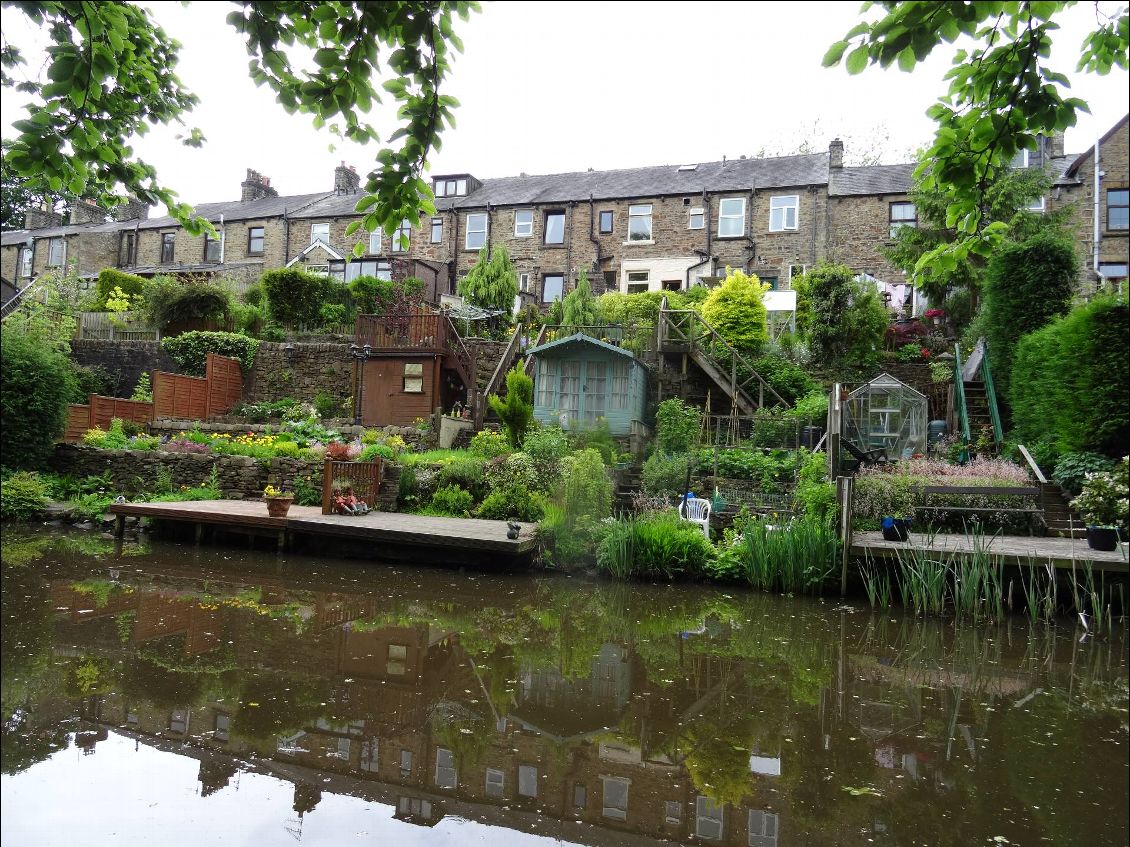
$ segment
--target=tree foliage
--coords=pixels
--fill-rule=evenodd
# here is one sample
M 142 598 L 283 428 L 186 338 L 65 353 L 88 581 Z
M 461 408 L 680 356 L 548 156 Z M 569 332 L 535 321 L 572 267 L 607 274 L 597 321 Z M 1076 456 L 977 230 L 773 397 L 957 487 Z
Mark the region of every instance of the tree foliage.
M 579 273 L 578 281 L 574 289 L 567 294 L 562 302 L 562 325 L 566 334 L 581 331 L 581 327 L 592 327 L 598 323 L 596 304 L 596 299 L 592 296 L 591 286 L 586 272 L 582 269 Z
M 492 394 L 487 400 L 491 409 L 503 423 L 505 431 L 512 447 L 516 450 L 520 449 L 527 430 L 533 419 L 533 380 L 525 374 L 524 360 L 520 360 L 506 375 L 507 392 L 504 398 Z
M 872 359 L 880 348 L 890 320 L 873 286 L 856 281 L 854 272 L 848 266 L 823 264 L 812 270 L 796 282 L 798 324 L 807 334 L 813 361 L 826 367 L 850 367 L 862 365 Z
M 955 50 L 947 93 L 926 111 L 937 124 L 934 141 L 915 173 L 923 190 L 941 189 L 947 195 L 946 222 L 960 237 L 922 253 L 915 267 L 915 279 L 934 265 L 949 273 L 971 253 L 988 256 L 1008 228 L 1004 222 L 991 220 L 984 212 L 984 198 L 995 177 L 1007 168 L 1018 151 L 1035 148 L 1039 136 L 1049 137 L 1075 124 L 1078 111 L 1088 111 L 1085 101 L 1063 95 L 1069 80 L 1049 65 L 1055 20 L 1072 2 L 1011 2 L 943 3 L 914 0 L 910 2 L 865 4 L 864 9 L 879 9 L 881 17 L 861 22 L 828 50 L 822 63 L 829 68 L 843 61 L 850 74 L 857 74 L 873 63 L 885 68 L 897 62 L 901 71 L 910 72 L 944 41 L 951 44 L 960 38 L 973 38 L 974 46 Z M 1077 70 L 1106 74 L 1115 66 L 1125 69 L 1130 65 L 1130 13 L 1124 5 L 1111 18 L 1096 12 L 1096 25 L 1080 46 Z
M 1005 398 L 1009 396 L 1009 380 L 1016 344 L 1021 337 L 1042 327 L 1055 317 L 1068 311 L 1078 270 L 1078 264 L 1072 240 L 1068 237 L 1045 231 L 1019 244 L 1007 244 L 997 251 L 988 267 L 985 300 L 987 331 L 993 369 L 998 389 Z
M 518 292 L 517 274 L 505 248 L 500 245 L 488 257 L 488 249 L 485 245 L 480 251 L 476 263 L 459 283 L 458 291 L 470 304 L 486 310 L 510 312 Z
M 748 357 L 755 357 L 760 354 L 768 340 L 767 313 L 763 300 L 764 292 L 769 289 L 755 276 L 749 276 L 739 270 L 728 268 L 726 277 L 722 284 L 711 291 L 702 307 L 703 316 L 717 332 L 739 352 Z
M 176 362 L 184 374 L 194 376 L 205 376 L 207 354 L 212 353 L 238 360 L 244 373 L 248 372 L 253 365 L 260 341 L 236 333 L 192 331 L 174 337 L 162 339 L 160 348 Z
M 231 292 L 223 285 L 186 282 L 171 276 L 158 276 L 145 283 L 142 289 L 143 298 L 140 310 L 150 324 L 161 329 L 176 323 L 200 320 L 210 320 L 225 321 L 233 312 L 234 304 Z
M 366 215 L 346 232 L 383 228 L 390 234 L 402 219 L 434 212 L 430 189 L 420 177 L 431 149 L 439 149 L 440 133 L 451 124 L 456 99 L 439 91 L 450 70 L 450 53 L 463 47 L 453 28 L 455 16 L 466 20 L 478 3 L 407 0 L 373 3 L 356 0 L 284 0 L 274 3 L 242 3 L 226 19 L 246 40 L 252 81 L 269 86 L 286 112 L 311 114 L 315 128 L 327 126 L 335 136 L 358 143 L 379 142 L 378 132 L 365 118 L 384 97 L 391 97 L 400 126 L 387 138 L 366 181 L 356 210 Z M 162 203 L 193 235 L 212 228 L 162 184 L 152 165 L 134 157 L 128 142 L 152 125 L 178 123 L 199 101 L 175 74 L 181 45 L 157 26 L 147 9 L 133 3 L 64 2 L 56 1 L 11 4 L 48 35 L 46 80 L 18 77 L 26 58 L 16 46 L 6 42 L 0 55 L 3 86 L 31 95 L 24 119 L 15 122 L 8 163 L 32 192 L 98 196 L 108 208 L 121 204 L 131 195 L 151 204 Z M 198 129 L 190 129 L 183 138 L 185 145 L 200 146 L 205 139 Z
M 260 280 L 264 288 L 271 319 L 281 324 L 314 323 L 318 321 L 321 307 L 326 300 L 333 283 L 325 276 L 309 273 L 298 268 L 282 268 L 265 272 Z
M 67 416 L 67 406 L 75 387 L 75 379 L 71 362 L 61 351 L 41 344 L 34 335 L 13 332 L 6 327 L 2 335 L 0 397 L 3 425 L 0 429 L 0 465 L 15 468 L 36 468 L 45 465 L 52 451 L 56 438 L 64 432 Z

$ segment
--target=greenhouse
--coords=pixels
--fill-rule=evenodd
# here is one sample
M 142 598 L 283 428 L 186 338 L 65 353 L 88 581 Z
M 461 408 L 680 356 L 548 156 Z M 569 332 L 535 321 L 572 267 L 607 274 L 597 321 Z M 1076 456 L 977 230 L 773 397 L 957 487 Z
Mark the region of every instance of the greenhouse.
M 908 459 L 917 454 L 925 454 L 927 430 L 927 396 L 887 374 L 884 373 L 850 393 L 844 405 L 841 433 L 842 439 L 864 452 L 884 450 L 890 460 Z

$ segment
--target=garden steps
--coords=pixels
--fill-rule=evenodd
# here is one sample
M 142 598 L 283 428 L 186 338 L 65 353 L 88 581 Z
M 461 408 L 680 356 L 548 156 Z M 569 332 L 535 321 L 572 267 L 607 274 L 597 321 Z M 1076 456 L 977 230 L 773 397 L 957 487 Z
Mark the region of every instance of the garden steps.
M 986 429 L 991 433 L 993 429 L 993 424 L 984 382 L 976 381 L 963 381 L 971 438 L 976 441 L 981 432 Z M 994 443 L 993 450 L 995 456 L 996 446 Z
M 1059 485 L 1052 483 L 1045 483 L 1041 485 L 1045 510 L 1045 521 L 1048 529 L 1049 535 L 1067 538 L 1084 538 L 1086 534 L 1084 521 L 1070 505 L 1068 498 Z

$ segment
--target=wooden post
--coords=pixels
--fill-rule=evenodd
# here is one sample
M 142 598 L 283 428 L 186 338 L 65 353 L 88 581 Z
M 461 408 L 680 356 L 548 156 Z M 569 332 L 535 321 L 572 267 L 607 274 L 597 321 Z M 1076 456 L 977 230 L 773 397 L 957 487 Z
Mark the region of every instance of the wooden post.
M 194 544 L 198 547 L 201 543 L 205 525 L 201 522 L 196 522 L 194 529 Z
M 321 506 L 323 515 L 332 513 L 332 509 L 331 501 L 333 481 L 332 460 L 328 458 L 324 459 L 322 501 Z
M 117 514 L 115 517 L 115 523 L 114 534 L 115 538 L 120 539 L 124 537 L 125 520 L 125 516 L 121 514 Z
M 842 545 L 841 552 L 841 596 L 846 595 L 848 567 L 851 555 L 852 537 L 852 509 L 853 477 L 838 476 L 836 482 L 837 506 L 837 535 Z

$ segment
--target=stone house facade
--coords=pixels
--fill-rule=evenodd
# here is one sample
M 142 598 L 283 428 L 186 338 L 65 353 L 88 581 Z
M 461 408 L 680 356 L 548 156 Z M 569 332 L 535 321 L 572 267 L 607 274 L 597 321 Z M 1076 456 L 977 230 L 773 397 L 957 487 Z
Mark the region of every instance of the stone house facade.
M 215 225 L 220 238 L 188 236 L 172 217 L 148 218 L 148 208 L 137 202 L 118 209 L 113 222 L 89 203 L 77 205 L 67 226 L 53 212 L 31 210 L 27 230 L 2 233 L 0 275 L 22 287 L 44 271 L 66 264 L 91 281 L 103 267 L 116 267 L 145 276 L 166 273 L 195 278 L 227 277 L 248 285 L 268 269 L 300 264 L 347 282 L 360 274 L 424 279 L 429 302 L 456 295 L 459 281 L 476 262 L 481 247 L 505 246 L 519 275 L 520 301 L 545 306 L 572 289 L 583 270 L 596 292 L 678 289 L 717 279 L 731 266 L 754 274 L 778 289 L 789 290 L 793 278 L 822 260 L 842 262 L 891 286 L 906 281 L 881 255 L 897 226 L 917 225 L 917 213 L 907 196 L 914 165 L 846 167 L 842 142 L 834 140 L 826 153 L 615 170 L 479 179 L 467 173 L 433 176 L 437 213 L 404 223 L 394 234 L 345 235 L 360 195 L 360 177 L 344 163 L 334 170 L 333 191 L 281 197 L 266 176 L 249 169 L 238 201 L 201 204 L 196 211 Z M 1128 118 L 1121 119 L 1100 142 L 1099 259 L 1085 261 L 1080 285 L 1085 290 L 1097 280 L 1096 271 L 1115 281 L 1127 277 Z M 1060 135 L 1024 157 L 1021 166 L 1050 168 L 1056 183 L 1042 207 L 1075 206 L 1080 257 L 1094 256 L 1094 151 L 1065 156 Z M 351 258 L 356 241 L 366 244 L 362 258 Z

